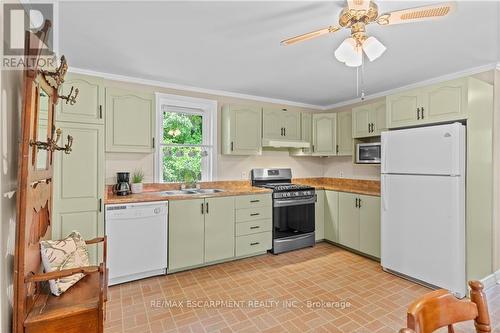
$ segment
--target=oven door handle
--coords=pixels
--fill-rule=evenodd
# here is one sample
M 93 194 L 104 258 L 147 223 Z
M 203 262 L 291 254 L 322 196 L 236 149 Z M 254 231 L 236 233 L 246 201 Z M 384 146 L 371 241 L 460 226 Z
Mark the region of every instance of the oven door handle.
M 273 205 L 273 207 L 281 207 L 294 206 L 310 204 L 314 204 L 315 202 L 315 198 L 313 195 L 313 197 L 305 199 L 289 200 L 274 200 Z

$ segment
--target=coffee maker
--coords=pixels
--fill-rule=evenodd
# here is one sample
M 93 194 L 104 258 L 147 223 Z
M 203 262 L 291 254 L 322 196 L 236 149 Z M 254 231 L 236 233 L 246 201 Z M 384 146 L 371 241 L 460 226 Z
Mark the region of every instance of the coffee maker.
M 118 172 L 117 175 L 117 184 L 115 184 L 113 188 L 113 192 L 117 195 L 123 196 L 131 194 L 130 189 L 130 183 L 129 185 L 130 177 L 130 173 L 128 172 Z

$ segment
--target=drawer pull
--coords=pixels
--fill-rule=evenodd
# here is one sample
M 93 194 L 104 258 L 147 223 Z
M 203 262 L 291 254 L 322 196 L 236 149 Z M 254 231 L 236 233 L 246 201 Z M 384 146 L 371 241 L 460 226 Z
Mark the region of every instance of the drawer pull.
M 250 229 L 256 229 L 260 228 L 260 226 L 251 226 Z
M 258 245 L 261 243 L 259 242 L 254 242 L 249 244 L 252 246 Z
M 250 216 L 256 216 L 260 215 L 260 213 L 251 213 Z
M 252 200 L 249 202 L 254 203 L 260 202 L 260 200 Z

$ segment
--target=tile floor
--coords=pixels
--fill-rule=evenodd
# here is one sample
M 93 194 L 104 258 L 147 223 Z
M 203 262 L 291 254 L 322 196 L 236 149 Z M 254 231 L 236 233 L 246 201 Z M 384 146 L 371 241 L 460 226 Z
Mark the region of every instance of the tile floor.
M 406 310 L 409 303 L 430 290 L 382 271 L 378 263 L 326 243 L 320 243 L 316 247 L 287 253 L 276 256 L 270 254 L 171 275 L 151 278 L 116 286 L 110 287 L 105 332 L 267 332 L 396 332 L 405 325 Z M 495 332 L 500 332 L 500 286 L 488 291 L 491 314 Z M 470 325 L 456 332 L 474 332 Z

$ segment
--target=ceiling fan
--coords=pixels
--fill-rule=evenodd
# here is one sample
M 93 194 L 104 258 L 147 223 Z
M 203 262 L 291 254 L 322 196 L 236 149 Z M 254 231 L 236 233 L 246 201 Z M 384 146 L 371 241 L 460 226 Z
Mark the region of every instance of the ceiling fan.
M 342 42 L 335 52 L 335 57 L 346 65 L 352 67 L 358 67 L 363 64 L 363 51 L 371 62 L 379 57 L 385 52 L 386 48 L 378 39 L 372 36 L 368 37 L 366 33 L 366 25 L 373 23 L 377 23 L 382 26 L 423 21 L 447 16 L 455 10 L 456 6 L 455 2 L 442 3 L 395 11 L 379 15 L 377 4 L 373 1 L 367 0 L 348 0 L 345 8 L 341 11 L 338 24 L 283 40 L 281 44 L 286 46 L 315 38 L 324 35 L 337 32 L 343 28 L 351 29 L 351 36 Z

